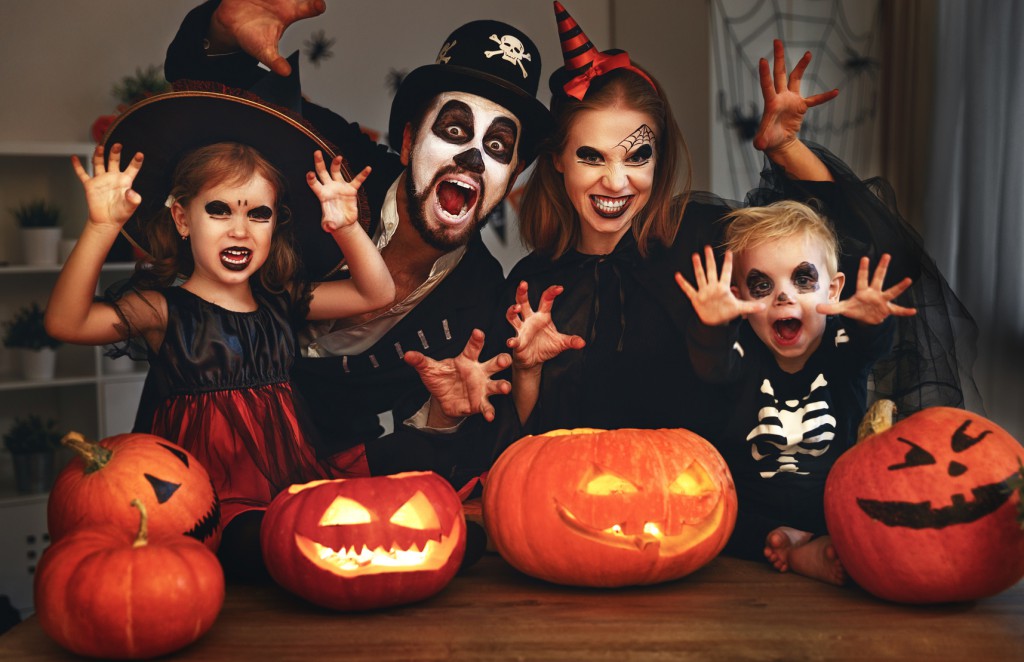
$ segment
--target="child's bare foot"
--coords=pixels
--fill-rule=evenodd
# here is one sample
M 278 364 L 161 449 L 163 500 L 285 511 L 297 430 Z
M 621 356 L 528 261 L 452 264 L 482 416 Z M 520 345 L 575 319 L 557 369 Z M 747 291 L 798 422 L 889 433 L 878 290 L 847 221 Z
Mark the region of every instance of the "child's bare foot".
M 765 556 L 779 572 L 791 570 L 798 574 L 836 585 L 844 585 L 846 578 L 845 572 L 828 535 L 812 539 L 810 533 L 787 527 L 779 527 L 771 532 L 766 539 Z

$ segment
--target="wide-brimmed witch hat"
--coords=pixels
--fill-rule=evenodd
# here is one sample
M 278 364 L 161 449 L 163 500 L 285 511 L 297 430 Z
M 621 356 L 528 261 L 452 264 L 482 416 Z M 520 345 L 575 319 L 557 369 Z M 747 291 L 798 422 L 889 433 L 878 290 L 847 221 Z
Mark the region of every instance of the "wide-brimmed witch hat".
M 144 162 L 132 186 L 142 197 L 142 203 L 121 231 L 136 249 L 148 255 L 146 225 L 156 220 L 169 195 L 174 170 L 183 156 L 197 148 L 220 142 L 243 143 L 256 149 L 284 175 L 288 187 L 284 201 L 290 209 L 294 235 L 303 264 L 304 276 L 311 280 L 323 280 L 338 270 L 344 262 L 344 257 L 332 237 L 321 228 L 322 211 L 320 202 L 307 184 L 306 173 L 313 169 L 313 150 L 321 150 L 328 165 L 337 153 L 336 148 L 317 134 L 314 128 L 287 108 L 273 105 L 253 94 L 203 82 L 176 85 L 176 91 L 146 98 L 125 110 L 109 128 L 103 140 L 107 153 L 115 142 L 123 145 L 122 159 L 129 159 L 137 152 L 143 152 Z M 369 208 L 365 193 L 360 191 L 359 204 L 361 225 L 369 227 Z M 352 174 L 343 158 L 342 173 L 347 180 Z
M 451 33 L 438 53 L 435 63 L 419 67 L 404 77 L 393 101 L 389 125 L 389 144 L 397 151 L 401 151 L 405 125 L 425 101 L 443 92 L 466 92 L 489 99 L 505 107 L 518 118 L 523 128 L 519 144 L 520 162 L 529 165 L 535 154 L 538 143 L 547 135 L 552 126 L 549 110 L 536 97 L 541 76 L 541 60 L 539 51 L 529 37 L 511 25 L 493 20 L 479 20 L 464 24 Z
M 554 6 L 555 15 L 564 62 L 564 66 L 552 73 L 549 79 L 549 86 L 553 96 L 568 96 L 582 100 L 589 88 L 591 80 L 612 70 L 623 68 L 635 72 L 655 87 L 654 83 L 646 73 L 632 64 L 627 52 L 619 49 L 600 51 L 594 46 L 582 29 L 561 3 L 556 0 Z

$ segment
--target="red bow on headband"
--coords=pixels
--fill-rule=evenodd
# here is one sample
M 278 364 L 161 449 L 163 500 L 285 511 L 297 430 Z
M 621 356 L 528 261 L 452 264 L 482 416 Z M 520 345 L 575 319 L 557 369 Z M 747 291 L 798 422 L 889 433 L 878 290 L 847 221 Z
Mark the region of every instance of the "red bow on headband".
M 656 89 L 654 83 L 646 74 L 632 65 L 627 52 L 621 52 L 613 55 L 598 53 L 594 58 L 589 68 L 563 85 L 563 89 L 566 94 L 579 100 L 583 100 L 590 86 L 592 79 L 619 68 L 624 68 L 633 71 L 642 77 Z

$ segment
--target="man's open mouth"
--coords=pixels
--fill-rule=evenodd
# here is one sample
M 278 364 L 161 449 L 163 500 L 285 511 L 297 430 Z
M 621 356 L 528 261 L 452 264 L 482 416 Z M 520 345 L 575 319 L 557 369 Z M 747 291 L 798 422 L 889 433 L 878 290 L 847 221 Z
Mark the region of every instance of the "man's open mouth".
M 248 266 L 252 259 L 252 252 L 250 249 L 238 247 L 232 247 L 222 251 L 220 254 L 221 263 L 226 268 L 233 271 L 239 271 L 243 270 Z
M 473 211 L 479 198 L 479 188 L 474 184 L 461 179 L 451 178 L 445 178 L 439 182 L 435 189 L 436 205 L 440 218 L 449 223 L 456 224 L 462 222 Z

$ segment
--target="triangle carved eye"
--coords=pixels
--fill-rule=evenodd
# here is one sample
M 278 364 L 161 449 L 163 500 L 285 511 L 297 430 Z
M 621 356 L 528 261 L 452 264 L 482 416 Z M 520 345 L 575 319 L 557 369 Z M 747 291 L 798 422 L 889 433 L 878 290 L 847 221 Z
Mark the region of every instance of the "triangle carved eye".
M 180 488 L 181 484 L 163 480 L 149 474 L 144 474 L 145 479 L 149 482 L 154 491 L 158 503 L 162 504 L 171 498 L 176 491 Z
M 427 497 L 420 490 L 415 495 L 403 504 L 392 516 L 389 520 L 391 524 L 418 530 L 440 529 L 440 523 L 434 508 Z
M 373 519 L 372 515 L 365 507 L 355 500 L 344 497 L 338 496 L 325 511 L 320 520 L 319 526 L 338 526 L 370 523 Z

